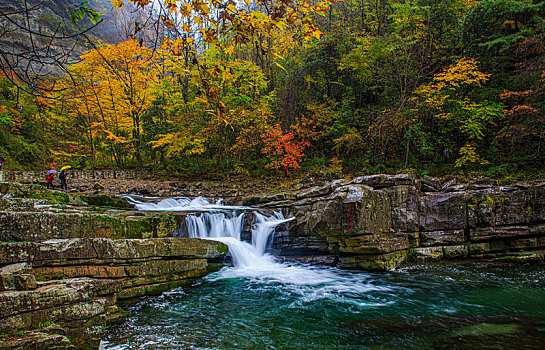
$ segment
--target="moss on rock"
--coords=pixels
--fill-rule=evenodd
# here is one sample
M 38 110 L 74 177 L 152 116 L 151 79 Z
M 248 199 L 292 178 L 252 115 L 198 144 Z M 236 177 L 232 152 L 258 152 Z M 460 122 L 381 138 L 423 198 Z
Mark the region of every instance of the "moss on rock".
M 79 196 L 82 201 L 89 205 L 94 206 L 114 208 L 123 209 L 130 209 L 134 208 L 123 198 L 104 194 L 100 195 L 86 195 L 80 194 Z

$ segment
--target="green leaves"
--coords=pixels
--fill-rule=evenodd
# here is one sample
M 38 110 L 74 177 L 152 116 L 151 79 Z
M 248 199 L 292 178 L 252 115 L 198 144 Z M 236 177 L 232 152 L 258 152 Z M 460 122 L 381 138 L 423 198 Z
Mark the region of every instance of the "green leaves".
M 86 17 L 88 17 L 92 24 L 95 25 L 103 20 L 99 17 L 103 15 L 103 13 L 97 11 L 90 7 L 88 1 L 85 0 L 75 9 L 71 11 L 69 9 L 68 11 L 70 14 L 70 20 L 73 25 L 77 24 L 81 20 L 82 20 Z
M 489 123 L 493 123 L 495 118 L 503 114 L 504 105 L 497 103 L 486 101 L 479 104 L 473 103 L 468 110 L 469 114 L 467 118 L 461 121 L 461 130 L 472 140 L 482 140 L 486 129 Z
M 538 12 L 544 3 L 532 4 L 532 1 L 508 0 L 483 0 L 473 7 L 468 13 L 461 26 L 461 39 L 460 44 L 468 55 L 484 54 L 484 52 L 497 48 L 499 52 L 503 52 L 510 48 L 513 44 L 522 40 L 534 31 L 528 29 L 534 27 L 536 23 L 542 23 L 543 19 L 538 16 Z
M 15 122 L 12 116 L 8 114 L 5 112 L 1 113 L 0 114 L 0 125 L 6 125 L 10 126 L 14 124 Z

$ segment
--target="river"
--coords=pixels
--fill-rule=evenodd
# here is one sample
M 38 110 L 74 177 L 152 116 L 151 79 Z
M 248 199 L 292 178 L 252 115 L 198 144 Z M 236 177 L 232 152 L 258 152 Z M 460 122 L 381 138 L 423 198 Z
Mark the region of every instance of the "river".
M 279 213 L 271 216 L 255 213 L 251 243 L 241 241 L 242 218 L 251 208 L 224 206 L 220 203 L 212 204 L 202 198 L 194 199 L 171 199 L 159 202 L 134 202 L 140 210 L 195 211 L 200 213 L 185 219 L 191 236 L 219 240 L 229 244 L 234 264 L 210 275 L 190 287 L 176 289 L 157 297 L 148 298 L 129 307 L 131 315 L 124 324 L 112 327 L 103 341 L 102 349 L 377 349 L 543 349 L 545 342 L 545 272 L 543 266 L 483 264 L 455 265 L 415 265 L 383 273 L 375 273 L 341 270 L 331 267 L 279 262 L 266 252 L 275 226 L 288 220 Z

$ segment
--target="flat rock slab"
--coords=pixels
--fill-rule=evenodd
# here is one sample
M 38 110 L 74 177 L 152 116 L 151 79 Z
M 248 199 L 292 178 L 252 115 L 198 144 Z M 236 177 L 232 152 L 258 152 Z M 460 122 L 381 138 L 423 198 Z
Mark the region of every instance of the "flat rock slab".
M 66 305 L 74 305 L 78 303 L 90 301 L 96 298 L 111 295 L 121 290 L 121 284 L 115 281 L 104 279 L 79 278 L 67 280 L 55 281 L 40 283 L 37 289 L 26 291 L 6 291 L 0 293 L 0 320 L 7 317 L 19 315 L 40 310 L 44 310 Z
M 95 238 L 83 238 L 79 239 L 70 239 L 52 240 L 40 242 L 26 242 L 0 243 L 0 265 L 14 264 L 25 262 L 32 262 L 34 267 L 57 265 L 73 265 L 75 261 L 93 259 L 103 263 L 125 261 L 129 262 L 141 259 L 157 258 L 180 259 L 204 258 L 209 259 L 221 256 L 228 252 L 227 246 L 223 243 L 198 239 L 188 238 L 134 239 L 122 239 L 118 240 Z
M 0 339 L 0 350 L 76 350 L 75 346 L 71 344 L 69 340 L 66 336 L 57 334 L 49 334 L 41 332 L 28 332 L 18 336 Z

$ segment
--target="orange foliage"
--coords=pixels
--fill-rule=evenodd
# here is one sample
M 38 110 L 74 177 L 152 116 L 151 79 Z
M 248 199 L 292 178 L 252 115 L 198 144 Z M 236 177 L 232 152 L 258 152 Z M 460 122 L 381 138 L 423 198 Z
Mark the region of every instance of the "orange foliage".
M 294 142 L 294 131 L 284 134 L 280 126 L 278 124 L 277 126 L 269 130 L 264 134 L 262 136 L 265 145 L 263 149 L 263 153 L 271 157 L 271 162 L 266 166 L 269 168 L 278 169 L 282 168 L 286 170 L 290 168 L 296 169 L 300 167 L 299 163 L 304 155 L 303 149 L 311 144 L 307 141 L 299 142 Z

